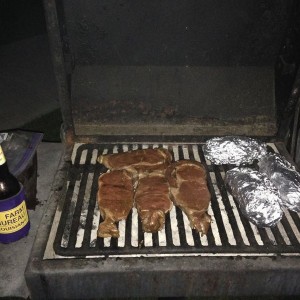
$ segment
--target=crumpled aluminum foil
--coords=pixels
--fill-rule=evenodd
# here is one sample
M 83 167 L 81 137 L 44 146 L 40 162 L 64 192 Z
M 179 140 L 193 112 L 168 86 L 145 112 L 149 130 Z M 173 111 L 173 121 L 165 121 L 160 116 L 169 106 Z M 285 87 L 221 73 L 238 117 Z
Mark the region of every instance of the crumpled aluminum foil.
M 250 168 L 234 168 L 226 173 L 226 182 L 230 188 L 232 194 L 239 204 L 242 214 L 258 227 L 273 227 L 282 217 L 283 213 L 280 204 L 279 192 L 269 180 L 266 175 Z
M 282 206 L 283 206 L 293 211 L 300 212 L 300 174 L 296 170 L 292 164 L 287 161 L 284 157 L 278 154 L 269 153 L 261 159 L 259 163 L 259 170 L 267 175 L 271 182 L 275 185 L 279 192 Z
M 255 159 L 258 159 L 263 156 L 267 153 L 267 149 L 266 144 L 254 139 L 247 137 L 229 136 L 221 137 L 213 138 L 207 141 L 203 148 L 205 158 L 209 160 L 213 163 L 218 165 L 225 164 L 230 164 L 238 166 L 244 164 L 252 164 Z

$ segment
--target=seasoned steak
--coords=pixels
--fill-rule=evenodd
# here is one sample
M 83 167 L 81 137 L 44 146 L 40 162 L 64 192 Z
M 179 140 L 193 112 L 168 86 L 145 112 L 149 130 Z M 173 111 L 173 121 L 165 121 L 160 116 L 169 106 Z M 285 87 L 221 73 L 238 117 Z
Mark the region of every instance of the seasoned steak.
M 172 206 L 172 202 L 170 198 L 169 185 L 165 177 L 164 171 L 155 171 L 153 172 L 140 174 L 138 185 L 135 194 L 135 205 L 137 209 L 142 222 L 143 230 L 145 232 L 156 232 L 160 230 L 164 227 L 165 221 L 165 214 L 171 210 Z
M 161 148 L 151 149 L 135 150 L 127 152 L 112 154 L 100 155 L 97 160 L 98 162 L 102 164 L 106 167 L 111 170 L 122 169 L 135 169 L 140 173 L 146 171 L 150 172 L 154 170 L 163 170 L 171 163 L 172 157 L 168 150 Z
M 116 223 L 122 219 L 126 219 L 129 213 L 133 206 L 134 190 L 133 178 L 131 173 L 125 170 L 115 170 L 108 173 L 103 174 L 99 177 L 98 182 L 98 204 L 100 211 L 101 215 L 104 220 L 99 226 L 98 231 L 98 237 L 119 237 L 119 232 Z
M 187 216 L 190 222 L 190 226 L 194 229 L 203 234 L 206 234 L 210 226 L 211 219 L 207 212 L 211 197 L 210 193 L 207 186 L 206 177 L 206 172 L 203 166 L 198 162 L 186 160 L 182 160 L 171 164 L 166 171 L 166 177 L 170 185 L 171 197 L 175 205 L 179 207 Z

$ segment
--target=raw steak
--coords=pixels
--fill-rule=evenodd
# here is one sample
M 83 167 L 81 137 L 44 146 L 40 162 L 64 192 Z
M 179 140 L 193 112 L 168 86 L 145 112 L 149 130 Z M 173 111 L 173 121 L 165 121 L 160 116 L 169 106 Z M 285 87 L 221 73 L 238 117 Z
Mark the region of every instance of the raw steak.
M 150 173 L 146 172 L 140 175 L 138 184 L 135 195 L 135 205 L 137 209 L 142 222 L 143 230 L 145 232 L 156 232 L 162 229 L 164 225 L 165 221 L 165 214 L 171 210 L 172 206 L 172 202 L 170 198 L 169 189 L 169 185 L 165 177 L 164 171 L 155 171 Z
M 98 162 L 102 164 L 106 167 L 111 170 L 120 169 L 135 169 L 140 173 L 145 171 L 149 172 L 155 170 L 163 170 L 171 163 L 172 157 L 169 151 L 165 149 L 161 148 L 155 149 L 149 149 L 135 150 L 121 153 L 113 154 L 100 155 L 97 160 Z
M 210 202 L 211 196 L 207 186 L 206 177 L 206 172 L 203 166 L 198 162 L 186 160 L 182 160 L 171 164 L 166 171 L 166 177 L 170 185 L 171 196 L 174 203 L 177 206 L 186 214 L 190 222 L 190 226 L 194 229 L 203 234 L 206 234 L 210 226 L 211 219 L 209 215 L 206 213 Z
M 129 213 L 133 206 L 134 191 L 133 178 L 131 173 L 125 170 L 116 170 L 101 175 L 98 180 L 98 204 L 100 211 L 101 215 L 104 220 L 99 226 L 98 231 L 98 237 L 119 237 L 119 231 L 115 223 L 123 219 L 126 219 Z

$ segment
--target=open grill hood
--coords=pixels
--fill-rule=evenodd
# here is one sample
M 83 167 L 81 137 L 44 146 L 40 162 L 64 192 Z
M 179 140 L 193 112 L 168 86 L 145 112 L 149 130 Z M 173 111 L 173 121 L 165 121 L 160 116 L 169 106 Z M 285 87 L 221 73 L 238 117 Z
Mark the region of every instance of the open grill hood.
M 62 41 L 63 57 L 57 68 L 60 75 L 59 82 L 65 126 L 72 129 L 74 136 L 151 135 L 215 135 L 234 134 L 258 136 L 274 136 L 277 131 L 277 96 L 275 90 L 276 74 L 275 69 L 282 44 L 287 29 L 290 5 L 289 1 L 276 1 L 271 3 L 258 1 L 250 2 L 242 1 L 238 3 L 215 1 L 211 2 L 195 0 L 114 1 L 80 0 L 72 1 L 66 0 L 57 3 L 58 24 L 60 28 L 60 36 L 50 35 L 56 46 Z M 51 4 L 47 3 L 45 7 L 50 7 L 49 20 L 52 32 L 56 15 Z M 57 63 L 61 55 L 57 52 L 55 58 Z M 62 77 L 61 71 L 65 71 L 66 77 Z

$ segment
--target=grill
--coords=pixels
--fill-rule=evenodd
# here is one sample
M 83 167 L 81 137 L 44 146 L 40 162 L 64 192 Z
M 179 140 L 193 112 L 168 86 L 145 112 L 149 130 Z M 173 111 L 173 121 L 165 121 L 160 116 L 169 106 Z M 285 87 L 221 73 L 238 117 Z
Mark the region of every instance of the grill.
M 246 256 L 279 255 L 299 255 L 300 231 L 300 223 L 299 214 L 286 210 L 281 222 L 273 228 L 258 228 L 242 216 L 235 200 L 226 189 L 224 181 L 225 173 L 229 166 L 216 166 L 205 160 L 201 144 L 179 145 L 151 144 L 153 145 L 139 144 L 121 145 L 76 144 L 72 156 L 72 163 L 67 182 L 67 188 L 64 205 L 61 215 L 57 210 L 58 220 L 54 224 L 59 225 L 52 228 L 52 232 L 56 232 L 55 240 L 48 241 L 48 249 L 45 254 L 44 258 L 55 257 L 104 257 L 111 256 L 115 257 L 158 256 L 185 256 L 194 255 L 237 256 L 242 255 Z M 119 222 L 120 238 L 97 238 L 97 228 L 101 219 L 96 199 L 99 175 L 107 171 L 102 165 L 96 163 L 96 159 L 100 154 L 124 152 L 130 150 L 163 147 L 171 151 L 174 160 L 183 159 L 189 159 L 199 161 L 203 163 L 208 173 L 208 184 L 212 197 L 211 204 L 208 211 L 212 218 L 212 224 L 207 236 L 202 236 L 190 228 L 188 219 L 182 211 L 174 206 L 166 218 L 165 228 L 157 233 L 143 233 L 136 209 L 134 207 L 127 220 Z M 274 144 L 269 144 L 269 151 L 279 152 Z M 50 250 L 54 241 L 55 256 Z
M 300 165 L 300 66 L 299 22 L 300 4 L 296 1 L 235 1 L 171 0 L 131 1 L 126 0 L 44 0 L 47 23 L 63 123 L 61 132 L 65 150 L 53 184 L 52 192 L 31 253 L 25 275 L 32 299 L 61 298 L 84 299 L 104 297 L 153 297 L 291 295 L 300 295 L 300 214 L 286 210 L 282 219 L 275 227 L 263 229 L 256 227 L 243 216 L 236 201 L 228 191 L 224 181 L 226 171 L 233 167 L 229 165 L 216 166 L 205 160 L 202 148 L 204 142 L 211 137 L 230 135 L 250 136 L 267 142 L 269 151 L 279 152 L 295 165 Z M 97 238 L 97 229 L 101 219 L 97 203 L 98 177 L 108 170 L 95 161 L 99 154 L 115 153 L 151 147 L 165 147 L 172 153 L 174 160 L 187 159 L 199 161 L 204 164 L 208 175 L 208 187 L 212 196 L 208 213 L 212 216 L 212 223 L 207 235 L 202 236 L 190 228 L 186 215 L 175 206 L 166 216 L 165 227 L 159 233 L 143 233 L 136 209 L 132 209 L 127 219 L 118 223 L 120 238 Z

